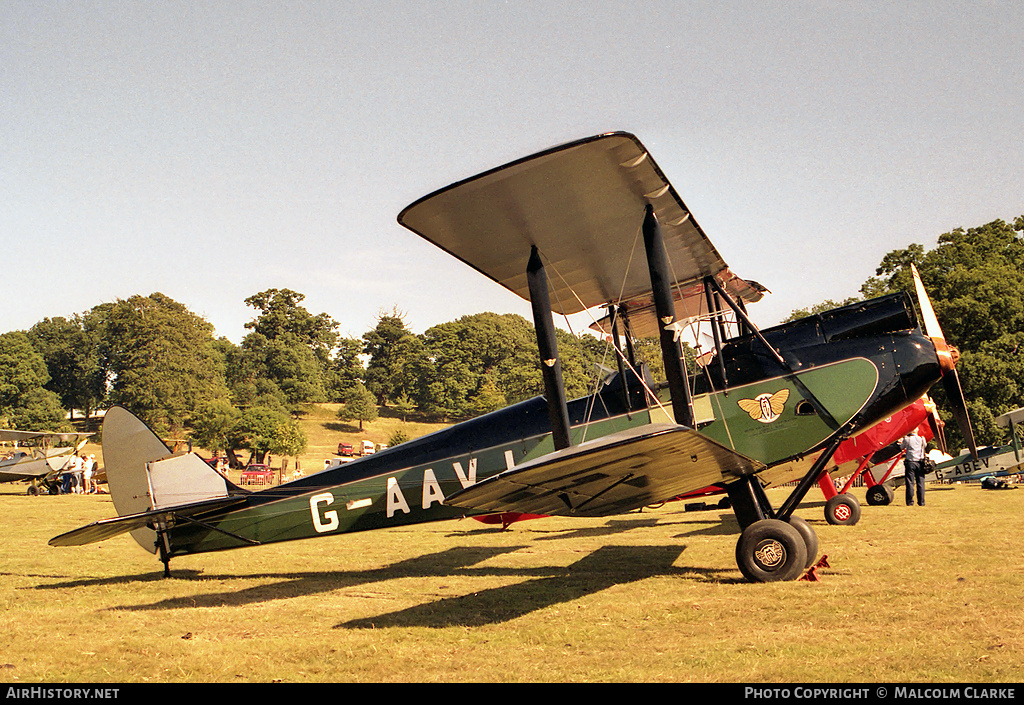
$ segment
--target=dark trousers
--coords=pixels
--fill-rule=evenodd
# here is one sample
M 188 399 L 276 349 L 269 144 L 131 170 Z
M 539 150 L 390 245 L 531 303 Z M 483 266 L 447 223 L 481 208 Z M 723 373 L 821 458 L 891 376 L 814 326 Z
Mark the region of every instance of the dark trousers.
M 916 488 L 917 501 L 918 505 L 925 506 L 925 467 L 923 461 L 913 461 L 904 459 L 905 469 L 906 504 L 909 506 L 914 506 L 914 493 Z

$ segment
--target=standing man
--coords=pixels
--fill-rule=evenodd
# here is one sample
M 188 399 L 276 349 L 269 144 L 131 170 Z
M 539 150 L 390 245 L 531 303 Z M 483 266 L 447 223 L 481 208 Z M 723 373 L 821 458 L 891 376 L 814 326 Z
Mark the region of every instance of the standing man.
M 901 441 L 900 448 L 905 452 L 904 464 L 905 468 L 906 500 L 907 506 L 914 506 L 914 493 L 916 488 L 917 501 L 919 506 L 925 506 L 925 460 L 926 441 L 915 428 Z
M 91 454 L 87 457 L 83 455 L 83 468 L 84 490 L 85 494 L 94 493 L 95 487 L 93 480 L 95 463 L 95 456 Z

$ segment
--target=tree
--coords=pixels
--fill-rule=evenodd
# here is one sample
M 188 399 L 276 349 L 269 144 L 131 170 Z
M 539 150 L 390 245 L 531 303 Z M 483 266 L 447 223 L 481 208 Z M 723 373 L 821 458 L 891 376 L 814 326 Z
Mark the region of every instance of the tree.
M 412 398 L 423 413 L 440 418 L 463 418 L 499 408 L 507 403 L 510 381 L 515 394 L 526 393 L 521 398 L 532 396 L 542 381 L 534 363 L 528 362 L 526 350 L 529 346 L 530 325 L 520 316 L 481 313 L 468 316 L 430 328 L 420 336 L 420 347 L 410 364 L 410 389 Z M 529 381 L 523 384 L 519 373 Z
M 364 342 L 357 338 L 345 337 L 339 339 L 336 349 L 327 369 L 326 382 L 330 398 L 339 402 L 355 384 L 362 382 L 365 374 L 365 368 L 360 356 L 363 352 Z
M 43 387 L 50 379 L 43 356 L 32 346 L 28 333 L 17 331 L 0 334 L 0 426 L 30 430 L 71 430 L 64 420 L 64 413 L 55 394 Z
M 227 396 L 227 390 L 213 346 L 212 325 L 160 292 L 147 297 L 137 296 L 118 301 L 102 310 L 105 324 L 109 371 L 112 381 L 109 398 L 112 403 L 123 405 L 152 425 L 180 431 L 189 421 L 195 409 L 210 400 Z
M 345 421 L 359 421 L 359 431 L 363 431 L 364 422 L 373 421 L 378 417 L 378 413 L 375 396 L 360 383 L 358 383 L 350 389 L 337 413 L 338 418 Z
M 543 379 L 540 369 L 535 328 L 522 316 L 511 314 L 480 313 L 432 327 L 419 337 L 421 345 L 415 356 L 407 362 L 407 382 L 410 394 L 420 410 L 429 415 L 446 419 L 476 416 L 543 393 Z M 604 344 L 592 335 L 575 336 L 559 329 L 556 333 L 567 398 L 584 396 L 592 389 L 597 369 L 594 363 L 605 357 Z
M 245 374 L 238 376 L 251 382 L 258 378 L 272 380 L 291 405 L 324 401 L 328 398 L 325 374 L 330 363 L 330 354 L 338 338 L 336 331 L 337 323 L 326 314 L 311 315 L 300 303 L 305 295 L 286 289 L 270 289 L 245 299 L 246 304 L 260 311 L 256 319 L 245 325 L 251 332 L 241 341 L 244 360 L 240 361 Z
M 366 388 L 375 395 L 378 404 L 385 406 L 388 402 L 409 391 L 409 377 L 405 366 L 417 353 L 420 344 L 418 339 L 406 326 L 403 314 L 395 308 L 389 313 L 382 311 L 378 314 L 377 325 L 371 330 L 363 335 L 364 347 L 362 352 L 370 357 L 364 377 Z
M 403 395 L 393 402 L 393 410 L 401 416 L 403 421 L 406 421 L 409 414 L 413 413 L 416 408 L 415 404 L 409 399 L 409 397 L 403 394 Z
M 287 334 L 295 337 L 292 339 L 310 348 L 321 363 L 326 363 L 337 340 L 338 336 L 335 330 L 338 324 L 325 313 L 313 315 L 299 303 L 306 297 L 292 290 L 272 288 L 244 299 L 246 304 L 260 311 L 259 317 L 248 323 L 245 327 L 269 340 L 276 340 Z
M 246 343 L 251 344 L 251 350 L 258 351 L 267 378 L 273 381 L 292 405 L 327 401 L 327 397 L 323 373 L 323 366 L 312 349 L 302 344 L 298 337 L 291 333 L 284 333 L 269 341 L 258 334 L 247 336 Z
M 388 447 L 394 447 L 411 439 L 408 432 L 400 428 L 392 432 L 387 439 L 387 443 Z
M 43 357 L 32 345 L 27 334 L 19 331 L 0 334 L 0 410 L 7 412 L 21 405 L 27 393 L 34 389 L 41 388 L 50 380 Z
M 44 319 L 29 330 L 28 335 L 34 347 L 43 354 L 50 378 L 45 387 L 55 393 L 64 407 L 69 410 L 82 409 L 87 417 L 99 406 L 106 394 L 106 372 L 102 350 L 102 330 L 91 323 L 88 316 L 75 316 L 70 319 L 60 317 Z
M 221 398 L 207 401 L 198 408 L 192 419 L 192 439 L 201 447 L 214 451 L 222 451 L 230 453 L 238 448 L 234 443 L 237 438 L 236 427 L 242 416 L 242 412 L 226 399 Z
M 21 405 L 13 409 L 9 417 L 10 425 L 15 428 L 27 430 L 71 431 L 72 427 L 66 420 L 66 414 L 57 397 L 53 392 L 42 388 L 37 388 L 25 393 Z
M 233 449 L 248 448 L 252 454 L 251 460 L 258 463 L 264 462 L 267 453 L 286 455 L 298 455 L 306 446 L 306 437 L 301 428 L 286 409 L 271 402 L 254 405 L 244 410 L 234 428 L 230 445 Z

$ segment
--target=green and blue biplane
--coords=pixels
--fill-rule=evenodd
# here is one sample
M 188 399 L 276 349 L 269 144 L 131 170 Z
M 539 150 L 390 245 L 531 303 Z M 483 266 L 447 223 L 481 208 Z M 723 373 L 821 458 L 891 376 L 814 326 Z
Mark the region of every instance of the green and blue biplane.
M 129 532 L 143 548 L 160 556 L 166 573 L 174 556 L 468 516 L 499 517 L 503 524 L 527 516 L 603 517 L 627 512 L 713 488 L 726 492 L 741 529 L 735 553 L 740 572 L 750 581 L 794 580 L 815 563 L 818 543 L 813 529 L 793 512 L 824 471 L 838 445 L 915 401 L 941 378 L 963 420 L 967 419 L 952 352 L 938 333 L 921 331 L 911 298 L 903 293 L 850 305 L 762 331 L 747 316 L 747 306 L 763 298 L 765 288 L 733 274 L 643 145 L 630 133 L 607 133 L 550 149 L 448 186 L 411 204 L 397 216 L 402 225 L 531 302 L 545 394 L 352 462 L 261 491 L 250 492 L 227 481 L 195 454 L 174 454 L 136 417 L 121 407 L 109 410 L 103 427 L 103 452 L 111 495 L 119 516 L 64 533 L 49 542 L 56 546 L 81 545 Z M 594 311 L 594 326 L 613 343 L 617 365 L 587 398 L 566 400 L 552 316 Z M 657 385 L 634 354 L 633 339 L 657 337 L 667 380 Z M 696 363 L 686 364 L 681 337 L 693 329 L 707 341 Z M 772 507 L 764 489 L 797 481 L 781 507 Z

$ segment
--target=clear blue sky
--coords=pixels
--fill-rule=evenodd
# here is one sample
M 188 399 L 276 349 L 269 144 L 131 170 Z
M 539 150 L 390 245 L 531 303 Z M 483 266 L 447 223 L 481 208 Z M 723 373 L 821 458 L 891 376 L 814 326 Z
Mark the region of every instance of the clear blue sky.
M 761 326 L 775 324 L 793 309 L 855 295 L 886 252 L 917 242 L 931 248 L 940 233 L 1024 214 L 1024 53 L 1020 49 L 1024 2 L 506 2 L 328 1 L 320 2 L 34 2 L 0 3 L 0 233 L 5 271 L 0 280 L 0 331 L 26 329 L 45 317 L 70 316 L 107 301 L 160 291 L 208 319 L 219 334 L 239 342 L 254 314 L 243 299 L 272 286 L 300 291 L 310 312 L 331 314 L 343 334 L 359 336 L 374 325 L 378 311 L 398 307 L 414 332 L 477 311 L 529 313 L 527 304 L 419 239 L 395 221 L 401 208 L 436 188 L 556 144 L 611 130 L 632 131 L 643 141 L 733 270 L 774 292 L 750 311 Z

